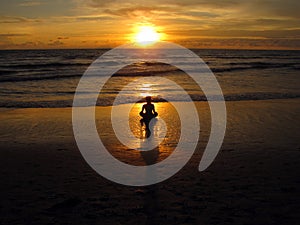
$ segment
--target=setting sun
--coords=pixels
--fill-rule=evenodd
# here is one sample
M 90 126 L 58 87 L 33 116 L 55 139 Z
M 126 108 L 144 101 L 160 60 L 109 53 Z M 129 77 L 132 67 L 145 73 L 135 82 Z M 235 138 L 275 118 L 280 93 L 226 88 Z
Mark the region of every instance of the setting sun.
M 140 26 L 142 27 L 138 27 L 137 32 L 134 38 L 134 41 L 142 45 L 146 45 L 154 43 L 160 40 L 160 34 L 158 33 L 157 32 L 153 26 Z

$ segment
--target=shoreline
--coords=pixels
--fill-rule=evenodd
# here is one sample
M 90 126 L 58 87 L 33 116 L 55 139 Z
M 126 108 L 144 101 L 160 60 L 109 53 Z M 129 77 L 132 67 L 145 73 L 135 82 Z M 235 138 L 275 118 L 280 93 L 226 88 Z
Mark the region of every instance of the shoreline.
M 232 94 L 224 95 L 224 101 L 227 102 L 233 102 L 264 101 L 268 101 L 287 100 L 300 99 L 300 94 L 298 93 L 285 93 L 282 97 L 281 95 L 283 94 L 277 93 L 262 93 L 261 92 L 262 96 L 257 96 L 253 98 L 249 98 L 249 95 L 255 94 L 257 93 L 246 93 L 241 96 L 243 97 L 239 99 L 239 95 L 235 96 L 235 94 Z M 38 107 L 34 105 L 28 106 L 28 104 L 20 107 L 12 106 L 0 106 L 0 111 L 1 113 L 1 109 L 25 109 L 54 108 L 71 108 L 74 106 L 72 105 L 63 106 L 65 105 L 59 105 L 60 103 L 55 104 L 60 106 L 53 106 L 54 103 L 51 104 L 51 106 L 43 106 Z M 202 99 L 192 99 L 191 103 L 192 102 L 196 103 L 199 102 L 208 102 L 205 95 L 199 97 Z M 154 97 L 153 101 L 152 102 L 157 104 L 162 103 L 167 103 L 170 102 L 164 99 L 158 99 Z M 123 103 L 121 104 L 117 104 L 115 105 L 137 104 L 143 103 L 146 101 L 142 100 L 140 100 L 135 102 L 135 101 Z M 84 107 L 110 107 L 114 104 L 113 103 L 112 101 L 111 104 L 106 105 L 86 106 Z M 264 98 L 264 96 L 270 94 L 270 95 L 274 94 L 279 95 L 276 97 L 270 97 Z M 185 101 L 179 100 L 174 100 L 171 102 L 176 102 L 178 103 L 183 102 Z M 220 101 L 218 100 L 211 100 L 212 102 L 216 101 Z M 35 105 L 39 105 L 41 104 L 37 104 Z

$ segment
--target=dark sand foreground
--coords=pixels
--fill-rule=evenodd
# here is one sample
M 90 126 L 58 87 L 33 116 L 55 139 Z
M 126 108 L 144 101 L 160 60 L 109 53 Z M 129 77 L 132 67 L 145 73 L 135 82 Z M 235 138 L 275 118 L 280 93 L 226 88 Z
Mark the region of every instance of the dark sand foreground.
M 200 173 L 197 168 L 206 142 L 209 130 L 209 112 L 205 102 L 196 103 L 202 117 L 200 142 L 197 151 L 188 163 L 179 173 L 162 183 L 146 187 L 128 187 L 111 182 L 100 176 L 89 167 L 82 157 L 77 147 L 72 133 L 71 108 L 43 109 L 1 109 L 0 114 L 1 121 L 0 128 L 0 167 L 1 171 L 0 212 L 0 224 L 107 224 L 111 225 L 122 224 L 266 224 L 300 224 L 300 181 L 299 177 L 300 165 L 299 121 L 300 110 L 299 99 L 292 100 L 276 100 L 227 102 L 228 118 L 227 132 L 222 149 L 213 164 L 205 171 Z M 150 153 L 142 158 L 135 152 L 131 155 L 127 154 L 128 159 L 138 164 L 142 159 L 147 163 L 166 157 L 163 153 Z

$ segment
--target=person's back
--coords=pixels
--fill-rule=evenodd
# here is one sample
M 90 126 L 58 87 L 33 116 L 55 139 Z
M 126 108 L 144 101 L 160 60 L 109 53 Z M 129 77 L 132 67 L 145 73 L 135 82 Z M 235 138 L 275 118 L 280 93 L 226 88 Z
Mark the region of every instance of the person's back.
M 155 111 L 154 106 L 152 103 L 146 103 L 148 104 L 144 104 L 143 107 L 142 112 L 145 108 L 145 114 L 148 116 L 154 115 Z
M 151 98 L 152 97 L 148 96 L 146 98 L 147 103 L 142 106 L 142 111 L 141 109 L 140 116 L 141 116 L 144 118 L 140 120 L 142 126 L 144 122 L 145 123 L 147 131 L 150 132 L 149 128 L 149 124 L 150 120 L 158 115 L 158 114 L 155 110 L 154 104 L 151 103 Z M 145 110 L 145 114 L 144 112 Z M 149 134 L 151 133 L 147 133 Z

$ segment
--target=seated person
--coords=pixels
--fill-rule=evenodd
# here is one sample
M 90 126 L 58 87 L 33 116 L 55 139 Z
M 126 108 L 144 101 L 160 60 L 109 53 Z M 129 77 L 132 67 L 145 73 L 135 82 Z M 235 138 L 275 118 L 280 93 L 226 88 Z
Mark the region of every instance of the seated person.
M 146 130 L 150 131 L 149 130 L 149 123 L 151 119 L 157 117 L 158 115 L 158 114 L 155 110 L 154 104 L 151 103 L 152 99 L 151 100 L 151 96 L 147 96 L 146 99 L 146 101 L 147 103 L 143 105 L 141 112 L 139 114 L 144 118 L 140 120 L 142 126 L 144 122 L 146 126 Z

